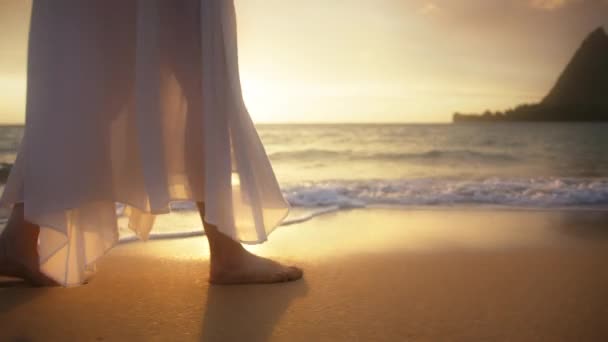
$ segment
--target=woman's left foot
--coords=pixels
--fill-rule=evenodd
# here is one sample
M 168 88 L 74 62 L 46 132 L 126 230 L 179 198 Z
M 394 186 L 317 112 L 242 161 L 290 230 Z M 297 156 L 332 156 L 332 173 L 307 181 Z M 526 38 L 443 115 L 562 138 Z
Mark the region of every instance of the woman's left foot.
M 274 283 L 292 281 L 302 278 L 304 272 L 300 268 L 293 266 L 287 266 L 273 260 L 261 257 L 251 253 L 243 249 L 238 258 L 229 263 L 219 263 L 212 259 L 209 282 L 213 284 L 243 284 L 266 283 Z

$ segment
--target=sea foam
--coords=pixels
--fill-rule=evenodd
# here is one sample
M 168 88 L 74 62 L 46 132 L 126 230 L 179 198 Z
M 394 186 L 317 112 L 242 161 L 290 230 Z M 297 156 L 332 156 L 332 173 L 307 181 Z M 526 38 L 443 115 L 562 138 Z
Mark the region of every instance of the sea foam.
M 555 209 L 570 208 L 608 209 L 608 178 L 561 178 L 547 177 L 525 178 L 510 178 L 490 177 L 480 179 L 468 180 L 444 178 L 346 180 L 307 182 L 282 186 L 283 195 L 292 207 L 312 209 L 309 214 L 314 216 L 335 210 L 372 207 L 433 207 L 467 205 L 484 205 L 534 209 L 538 208 Z M 171 211 L 192 211 L 197 209 L 195 203 L 184 201 L 171 203 Z M 298 223 L 303 218 L 299 217 L 290 219 Z
M 285 196 L 292 206 L 317 207 L 336 206 L 340 208 L 356 208 L 381 205 L 400 206 L 491 205 L 531 208 L 594 207 L 608 206 L 608 179 L 555 178 L 551 177 L 537 178 L 504 178 L 493 177 L 473 180 L 424 178 L 414 179 L 334 181 L 311 182 L 286 187 L 283 189 Z

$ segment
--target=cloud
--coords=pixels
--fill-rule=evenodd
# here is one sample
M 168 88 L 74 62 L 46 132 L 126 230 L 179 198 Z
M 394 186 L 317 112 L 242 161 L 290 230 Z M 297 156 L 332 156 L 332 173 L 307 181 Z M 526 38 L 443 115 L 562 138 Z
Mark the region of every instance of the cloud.
M 575 0 L 531 0 L 529 4 L 530 4 L 531 7 L 542 10 L 550 10 L 548 11 L 559 9 L 571 3 L 577 1 Z
M 549 11 L 558 10 L 568 6 L 576 4 L 594 7 L 602 7 L 608 5 L 608 0 L 526 0 L 529 6 L 535 9 Z
M 441 10 L 439 6 L 432 2 L 427 2 L 420 8 L 419 8 L 417 12 L 421 14 L 427 15 L 431 15 L 440 11 Z

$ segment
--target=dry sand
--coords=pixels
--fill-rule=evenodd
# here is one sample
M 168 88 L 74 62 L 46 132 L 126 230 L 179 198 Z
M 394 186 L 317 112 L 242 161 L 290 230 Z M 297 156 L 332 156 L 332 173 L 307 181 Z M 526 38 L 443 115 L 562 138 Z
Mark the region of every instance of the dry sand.
M 115 248 L 99 263 L 98 272 L 89 284 L 80 287 L 39 289 L 5 281 L 0 289 L 0 341 L 364 341 L 608 341 L 608 214 L 596 212 L 539 212 L 484 210 L 414 210 L 410 211 L 367 209 L 327 215 L 299 224 L 283 227 L 272 234 L 270 242 L 249 248 L 260 254 L 299 264 L 305 269 L 305 279 L 292 283 L 268 285 L 211 286 L 207 284 L 208 261 L 205 237 L 126 244 Z

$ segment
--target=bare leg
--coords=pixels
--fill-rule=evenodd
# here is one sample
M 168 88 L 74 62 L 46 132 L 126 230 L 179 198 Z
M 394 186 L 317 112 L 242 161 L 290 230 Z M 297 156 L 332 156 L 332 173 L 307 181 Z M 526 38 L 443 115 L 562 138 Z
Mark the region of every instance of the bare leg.
M 24 208 L 22 202 L 15 205 L 5 229 L 0 236 L 0 275 L 21 278 L 37 286 L 48 286 L 57 285 L 57 283 L 42 273 L 39 268 L 39 259 L 37 247 L 39 231 L 39 226 L 31 223 L 24 219 Z
M 301 278 L 303 273 L 301 269 L 296 267 L 283 265 L 275 261 L 257 256 L 249 252 L 239 243 L 218 231 L 217 227 L 204 221 L 204 205 L 201 201 L 197 203 L 210 248 L 210 259 L 211 265 L 209 281 L 214 284 L 235 284 L 258 283 L 270 283 L 290 281 L 296 280 Z

